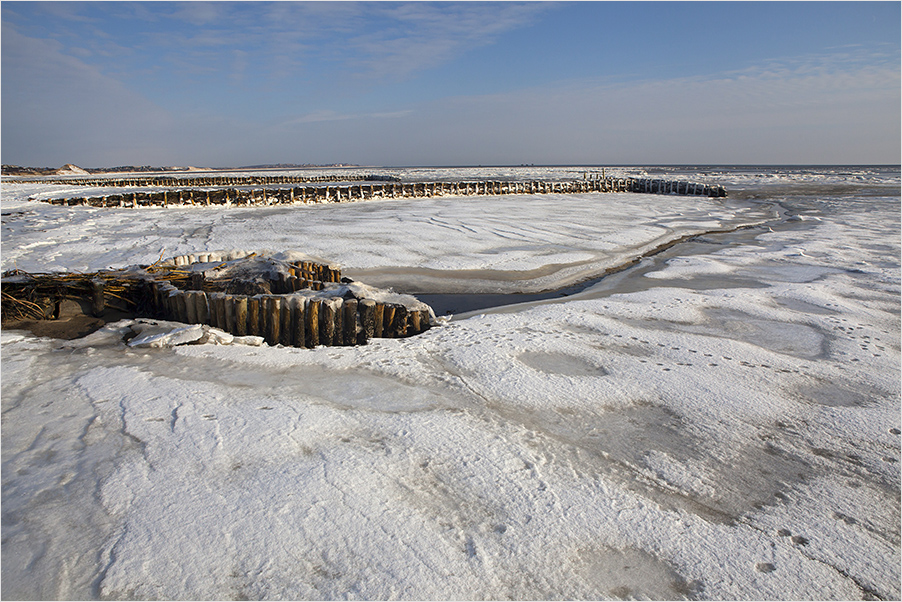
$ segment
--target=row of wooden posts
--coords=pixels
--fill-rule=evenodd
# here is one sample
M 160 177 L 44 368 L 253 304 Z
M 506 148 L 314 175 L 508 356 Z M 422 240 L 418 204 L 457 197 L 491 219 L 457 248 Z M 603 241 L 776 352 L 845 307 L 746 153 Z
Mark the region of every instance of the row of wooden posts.
M 450 196 L 600 192 L 635 192 L 720 197 L 727 196 L 722 186 L 710 186 L 698 183 L 632 178 L 605 178 L 606 179 L 550 182 L 542 181 L 513 182 L 505 181 L 391 183 L 258 189 L 248 188 L 182 189 L 167 191 L 139 192 L 89 197 L 58 198 L 46 201 L 53 204 L 74 206 L 79 205 L 99 207 L 141 207 L 183 205 L 200 205 L 249 206 L 309 203 L 333 203 L 380 198 L 408 198 Z
M 430 327 L 430 311 L 410 309 L 403 304 L 379 302 L 375 300 L 338 297 L 309 296 L 300 293 L 281 295 L 231 295 L 223 293 L 179 289 L 167 281 L 154 281 L 152 285 L 156 313 L 164 318 L 190 324 L 206 324 L 238 336 L 261 336 L 269 344 L 311 348 L 321 345 L 352 345 L 365 344 L 371 338 L 399 338 L 419 334 Z
M 286 294 L 308 289 L 316 291 L 322 290 L 327 283 L 338 283 L 342 280 L 340 268 L 333 266 L 312 261 L 297 261 L 289 263 L 287 273 L 280 272 L 275 279 L 267 281 L 271 292 L 278 294 Z M 250 256 L 250 253 L 236 251 L 231 254 L 209 253 L 192 254 L 175 257 L 167 262 L 176 268 L 198 263 L 219 263 Z M 189 277 L 188 285 L 190 289 L 212 292 L 225 292 L 228 287 L 229 280 L 207 280 L 202 271 L 192 271 Z
M 633 192 L 657 194 L 667 194 L 697 196 L 726 197 L 726 191 L 723 186 L 711 186 L 699 183 L 683 181 L 644 178 L 640 179 L 634 178 L 630 178 L 629 191 Z
M 155 314 L 167 319 L 194 324 L 206 324 L 238 336 L 262 336 L 268 344 L 311 348 L 320 345 L 349 345 L 364 344 L 371 338 L 401 338 L 421 333 L 431 327 L 431 315 L 429 309 L 413 309 L 399 303 L 387 303 L 370 299 L 328 294 L 328 289 L 343 281 L 339 267 L 308 260 L 288 261 L 288 269 L 268 281 L 272 294 L 242 295 L 223 292 L 228 286 L 228 280 L 206 279 L 203 271 L 192 271 L 187 283 L 181 289 L 165 279 L 153 280 L 153 306 Z M 202 253 L 177 256 L 165 263 L 178 268 L 195 264 L 215 263 L 253 256 L 243 250 L 229 253 Z M 326 293 L 312 294 L 308 291 L 324 291 Z
M 181 187 L 230 186 L 267 186 L 302 183 L 345 182 L 358 181 L 395 181 L 397 176 L 366 174 L 333 174 L 317 176 L 289 175 L 279 175 L 261 176 L 257 175 L 173 176 L 138 176 L 126 178 L 82 177 L 15 179 L 16 183 L 35 183 L 101 187 Z
M 133 312 L 136 317 L 150 317 L 192 324 L 206 324 L 238 336 L 261 336 L 269 344 L 311 348 L 320 345 L 363 345 L 371 338 L 399 338 L 420 334 L 431 327 L 432 311 L 422 303 L 409 304 L 366 298 L 365 293 L 353 292 L 350 286 L 341 286 L 342 279 L 339 267 L 308 260 L 279 261 L 283 268 L 275 278 L 264 268 L 261 276 L 268 282 L 267 293 L 236 294 L 229 292 L 238 279 L 229 277 L 226 271 L 221 278 L 216 278 L 216 264 L 253 257 L 254 253 L 233 251 L 224 253 L 202 253 L 181 256 L 143 268 L 87 274 L 28 274 L 17 270 L 3 274 L 3 313 L 6 318 L 27 311 L 29 319 L 53 319 L 60 302 L 67 298 L 82 299 L 89 304 L 92 314 L 100 318 L 110 309 Z

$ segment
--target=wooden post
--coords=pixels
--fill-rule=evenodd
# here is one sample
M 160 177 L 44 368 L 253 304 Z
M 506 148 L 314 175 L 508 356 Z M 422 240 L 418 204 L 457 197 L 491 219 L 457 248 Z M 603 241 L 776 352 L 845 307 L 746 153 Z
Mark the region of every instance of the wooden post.
M 332 345 L 334 340 L 335 326 L 335 310 L 331 300 L 322 302 L 320 309 L 321 313 L 320 320 L 320 343 L 324 345 Z
M 186 313 L 186 323 L 195 324 L 199 323 L 197 319 L 195 295 L 199 294 L 195 291 L 186 291 L 181 294 L 185 297 Z
M 408 322 L 408 312 L 406 306 L 400 304 L 395 306 L 394 319 L 392 324 L 393 336 L 398 338 L 407 336 Z
M 361 327 L 357 340 L 357 344 L 366 344 L 368 340 L 374 336 L 375 332 L 375 314 L 376 302 L 371 299 L 363 299 L 358 304 Z
M 281 316 L 281 300 L 278 296 L 264 296 L 264 310 L 266 325 L 266 331 L 265 338 L 268 344 L 275 345 L 279 343 L 280 338 Z
M 194 312 L 195 318 L 199 324 L 208 324 L 209 316 L 207 295 L 202 291 L 196 291 L 192 293 L 190 300 L 194 306 Z
M 214 309 L 211 301 L 208 308 L 208 299 L 206 294 L 201 291 L 185 291 L 180 294 L 186 298 L 186 311 L 187 309 L 186 322 L 194 324 L 212 324 L 212 320 L 214 315 Z
M 292 315 L 292 310 L 289 297 L 281 297 L 280 319 L 279 342 L 285 346 L 292 346 L 292 325 L 291 321 Z
M 237 301 L 237 297 L 232 295 L 225 295 L 223 301 L 225 313 L 223 330 L 231 334 L 235 333 L 237 329 L 237 313 L 236 309 Z
M 205 278 L 204 273 L 199 271 L 197 272 L 192 272 L 189 277 L 189 281 L 188 290 L 192 290 L 197 291 L 203 290 L 203 287 Z
M 247 334 L 255 336 L 260 336 L 259 323 L 260 301 L 259 296 L 247 297 Z
M 421 332 L 420 328 L 421 316 L 420 311 L 413 311 L 409 313 L 409 330 L 408 334 L 415 335 L 413 334 L 418 334 Z
M 223 293 L 217 293 L 215 303 L 216 320 L 218 325 L 218 328 L 224 331 L 228 331 L 228 327 L 226 311 L 226 295 Z
M 296 347 L 306 347 L 306 338 L 305 299 L 300 296 L 294 296 L 290 298 L 289 306 L 291 311 L 291 333 L 292 345 Z
M 344 299 L 336 297 L 333 297 L 331 301 L 334 313 L 334 331 L 332 345 L 342 345 L 344 342 L 344 322 L 343 309 Z
M 319 311 L 321 302 L 312 298 L 307 305 L 306 320 L 306 347 L 313 348 L 319 345 Z
M 373 312 L 373 325 L 374 323 L 373 337 L 379 338 L 383 338 L 384 322 L 384 313 L 385 307 L 383 303 L 376 303 Z
M 171 285 L 167 285 L 164 295 L 165 319 L 170 320 L 177 320 L 176 301 L 174 294 L 177 289 Z
M 235 330 L 234 334 L 238 336 L 244 336 L 248 334 L 247 322 L 248 320 L 248 298 L 245 296 L 238 296 L 236 299 L 234 313 L 235 311 Z
M 96 277 L 91 280 L 92 300 L 92 312 L 95 317 L 102 317 L 105 312 L 105 301 L 104 294 L 106 285 L 106 281 L 98 277 Z
M 358 301 L 355 299 L 346 299 L 343 306 L 344 318 L 344 344 L 351 346 L 357 344 L 358 324 Z
M 393 304 L 385 304 L 383 312 L 382 335 L 385 338 L 393 338 L 395 335 L 392 327 L 394 322 L 395 308 Z

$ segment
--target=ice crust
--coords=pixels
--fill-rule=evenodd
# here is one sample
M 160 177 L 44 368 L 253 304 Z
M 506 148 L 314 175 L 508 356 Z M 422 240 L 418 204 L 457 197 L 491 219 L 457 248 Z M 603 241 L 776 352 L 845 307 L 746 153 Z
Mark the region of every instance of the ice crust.
M 900 220 L 898 195 L 763 199 L 755 204 L 634 195 L 412 200 L 262 210 L 108 210 L 27 203 L 18 185 L 3 185 L 3 268 L 83 270 L 152 262 L 160 256 L 234 248 L 294 249 L 366 274 L 388 266 L 463 288 L 508 287 L 508 271 L 527 271 L 542 283 L 565 283 L 572 273 L 631 257 L 667 237 L 794 212 L 806 219 L 696 243 L 691 254 L 658 255 L 573 297 L 461 316 L 409 340 L 376 339 L 362 347 L 302 349 L 226 344 L 136 345 L 142 337 L 184 342 L 205 330 L 174 324 L 124 321 L 68 343 L 5 329 L 0 335 L 2 358 L 3 591 L 7 598 L 270 599 L 898 599 L 900 595 Z M 895 186 L 898 176 L 863 173 L 806 175 L 804 184 Z M 769 185 L 747 185 L 747 196 L 768 195 Z

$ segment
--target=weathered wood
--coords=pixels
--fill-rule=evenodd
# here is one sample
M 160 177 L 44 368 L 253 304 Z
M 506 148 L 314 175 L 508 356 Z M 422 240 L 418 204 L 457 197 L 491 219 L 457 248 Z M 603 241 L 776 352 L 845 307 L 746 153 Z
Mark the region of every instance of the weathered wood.
M 394 338 L 395 334 L 393 327 L 395 311 L 395 308 L 393 304 L 384 304 L 383 317 L 381 338 Z
M 260 336 L 261 333 L 259 327 L 260 297 L 255 296 L 247 298 L 247 335 Z
M 305 298 L 298 296 L 290 297 L 289 306 L 291 314 L 291 335 L 292 345 L 296 347 L 306 347 L 306 335 Z
M 361 329 L 358 333 L 357 344 L 364 344 L 375 335 L 375 314 L 376 302 L 371 299 L 363 299 L 358 304 L 358 311 L 360 318 Z
M 346 299 L 343 304 L 344 324 L 344 333 L 343 344 L 350 346 L 357 344 L 358 318 L 358 301 L 355 299 Z
M 188 289 L 198 291 L 203 289 L 205 278 L 203 272 L 192 272 L 189 279 Z
M 183 291 L 179 291 L 176 295 L 177 321 L 185 323 L 190 323 L 188 315 L 188 297 L 187 293 Z
M 280 297 L 280 318 L 279 343 L 285 346 L 292 346 L 292 333 L 290 297 Z
M 398 338 L 407 336 L 408 320 L 408 311 L 405 306 L 398 304 L 395 307 L 394 316 L 392 324 L 393 338 L 397 337 Z
M 410 311 L 409 314 L 409 330 L 408 334 L 418 334 L 421 330 L 421 326 L 420 322 L 421 316 L 420 311 Z
M 417 312 L 420 316 L 419 321 L 419 327 L 418 331 L 413 334 L 418 334 L 426 331 L 431 328 L 430 317 L 430 311 L 428 310 L 424 309 Z
M 182 293 L 185 298 L 186 314 L 186 323 L 195 324 L 199 323 L 196 311 L 196 302 L 195 298 L 198 293 L 195 291 L 186 291 Z
M 373 322 L 374 326 L 373 337 L 380 338 L 383 336 L 384 324 L 384 313 L 385 307 L 383 303 L 378 303 L 378 301 L 373 309 Z
M 334 332 L 332 345 L 342 345 L 344 340 L 344 326 L 343 305 L 344 301 L 342 298 L 334 297 L 331 300 L 334 310 Z
M 312 300 L 307 304 L 306 321 L 306 339 L 308 348 L 313 348 L 320 344 L 319 329 L 319 313 L 321 302 L 317 300 Z
M 331 299 L 323 302 L 320 307 L 320 343 L 324 345 L 334 345 L 335 320 L 335 309 Z
M 105 312 L 105 295 L 106 281 L 101 278 L 93 278 L 91 281 L 91 306 L 92 312 L 95 317 L 102 317 Z
M 235 334 L 238 336 L 244 336 L 248 334 L 248 329 L 247 325 L 248 317 L 248 298 L 244 296 L 238 296 L 236 299 L 234 313 L 235 311 Z
M 216 317 L 217 327 L 218 328 L 224 331 L 228 331 L 228 326 L 226 316 L 226 295 L 222 293 L 216 293 L 215 303 L 214 304 Z
M 225 295 L 223 301 L 225 313 L 224 320 L 224 326 L 223 330 L 229 333 L 235 333 L 237 330 L 237 315 L 236 306 L 238 297 L 231 295 Z
M 280 314 L 281 302 L 279 297 L 268 295 L 263 297 L 263 312 L 265 320 L 265 331 L 264 338 L 269 345 L 274 345 L 278 344 L 280 336 L 281 319 Z

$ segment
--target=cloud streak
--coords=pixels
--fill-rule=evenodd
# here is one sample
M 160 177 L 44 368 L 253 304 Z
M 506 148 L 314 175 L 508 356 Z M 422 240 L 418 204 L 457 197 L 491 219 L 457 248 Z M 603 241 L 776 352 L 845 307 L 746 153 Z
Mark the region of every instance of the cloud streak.
M 389 119 L 393 119 L 406 117 L 413 113 L 412 109 L 400 110 L 401 111 L 366 113 L 352 114 L 340 113 L 330 110 L 317 111 L 282 123 L 280 127 L 289 127 L 302 124 L 354 120 Z

